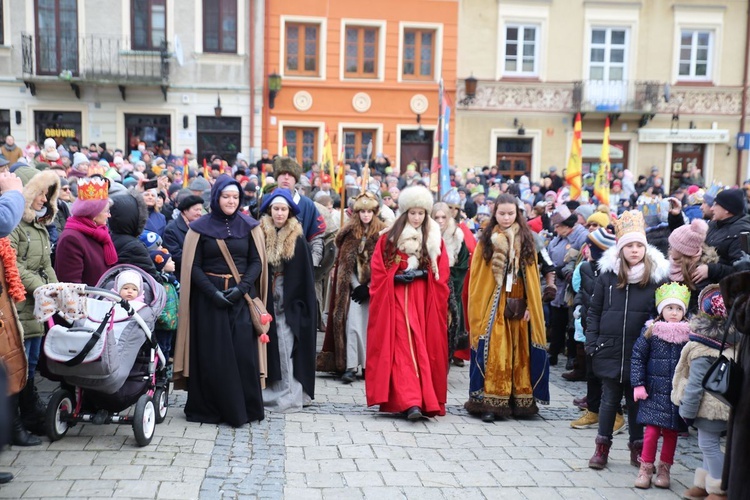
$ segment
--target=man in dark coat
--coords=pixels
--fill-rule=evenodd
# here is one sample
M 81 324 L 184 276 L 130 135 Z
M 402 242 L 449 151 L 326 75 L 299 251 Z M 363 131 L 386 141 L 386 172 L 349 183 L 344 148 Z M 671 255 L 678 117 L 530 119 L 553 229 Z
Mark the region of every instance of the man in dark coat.
M 146 205 L 141 194 L 133 191 L 126 194 L 113 197 L 110 212 L 109 226 L 112 234 L 112 240 L 117 251 L 118 259 L 118 264 L 131 264 L 141 269 L 159 281 L 160 279 L 146 247 L 139 239 L 139 237 L 145 226 L 148 214 Z
M 189 195 L 180 201 L 177 207 L 180 213 L 178 217 L 168 223 L 165 229 L 163 237 L 163 244 L 171 254 L 176 267 L 175 274 L 179 280 L 184 240 L 191 222 L 200 218 L 203 213 L 203 198 L 199 196 Z

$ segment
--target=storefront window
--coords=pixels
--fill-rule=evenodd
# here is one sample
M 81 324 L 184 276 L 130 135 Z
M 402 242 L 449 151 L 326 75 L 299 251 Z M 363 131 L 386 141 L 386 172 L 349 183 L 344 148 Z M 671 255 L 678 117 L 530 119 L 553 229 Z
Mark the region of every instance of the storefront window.
M 0 109 L 0 143 L 4 144 L 5 139 L 10 133 L 10 110 L 4 109 Z
M 126 142 L 130 151 L 137 150 L 138 142 L 144 142 L 146 146 L 158 154 L 159 151 L 163 145 L 170 144 L 171 134 L 171 117 L 168 115 L 155 115 L 125 114 Z
M 35 129 L 35 138 L 38 142 L 41 145 L 46 138 L 50 137 L 55 139 L 58 145 L 63 144 L 67 148 L 71 142 L 76 142 L 80 144 L 82 135 L 82 116 L 80 112 L 60 111 L 34 111 Z
M 237 155 L 241 148 L 241 118 L 237 117 L 227 117 L 199 116 L 197 119 L 198 155 L 198 161 L 201 162 L 204 157 L 209 163 L 212 156 L 216 155 L 220 156 L 231 165 L 235 160 Z
M 582 147 L 582 157 L 583 165 L 582 170 L 584 174 L 598 172 L 600 161 L 602 142 L 601 140 L 597 141 L 584 141 Z M 629 141 L 610 141 L 610 165 L 611 171 L 620 170 L 628 168 L 628 153 Z

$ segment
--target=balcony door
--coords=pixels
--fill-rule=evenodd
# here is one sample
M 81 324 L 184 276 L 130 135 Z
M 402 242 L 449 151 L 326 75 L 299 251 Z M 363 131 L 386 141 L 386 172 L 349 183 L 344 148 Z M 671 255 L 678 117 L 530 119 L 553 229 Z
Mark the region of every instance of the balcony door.
M 75 76 L 78 72 L 77 8 L 77 0 L 35 0 L 36 14 L 36 41 L 37 73 L 44 75 L 58 75 L 65 70 L 69 71 Z
M 603 110 L 612 109 L 625 105 L 628 99 L 627 65 L 628 59 L 629 31 L 624 28 L 593 28 L 590 33 L 589 64 L 588 70 L 590 83 L 586 86 L 587 92 L 586 101 L 602 107 Z

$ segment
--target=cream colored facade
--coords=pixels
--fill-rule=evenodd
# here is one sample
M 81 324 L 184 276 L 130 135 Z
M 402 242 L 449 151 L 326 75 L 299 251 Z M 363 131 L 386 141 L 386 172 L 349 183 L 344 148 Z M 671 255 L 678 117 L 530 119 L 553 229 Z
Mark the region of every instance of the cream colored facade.
M 727 0 L 640 0 L 630 1 L 588 0 L 463 0 L 460 7 L 458 47 L 458 82 L 455 163 L 462 168 L 498 164 L 505 155 L 497 149 L 511 149 L 507 157 L 523 156 L 533 179 L 537 179 L 553 165 L 564 168 L 569 153 L 574 115 L 579 109 L 583 114 L 584 159 L 598 155 L 605 117 L 612 116 L 613 165 L 622 162 L 635 173 L 647 175 L 653 165 L 667 178 L 692 164 L 701 168 L 708 183 L 713 179 L 729 184 L 736 183 L 739 153 L 735 146 L 741 118 L 748 1 Z M 472 75 L 479 80 L 474 98 L 467 100 L 463 80 Z M 743 165 L 741 179 L 750 176 Z M 513 52 L 527 55 L 514 59 Z M 523 155 L 514 153 L 522 145 Z

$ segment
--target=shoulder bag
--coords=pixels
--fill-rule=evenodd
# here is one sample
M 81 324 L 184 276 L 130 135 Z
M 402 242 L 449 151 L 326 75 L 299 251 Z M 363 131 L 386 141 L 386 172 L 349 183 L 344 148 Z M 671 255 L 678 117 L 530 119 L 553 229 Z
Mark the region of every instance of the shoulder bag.
M 707 371 L 702 382 L 703 389 L 733 409 L 739 400 L 742 388 L 743 378 L 743 372 L 741 367 L 733 360 L 723 355 L 723 351 L 725 347 L 727 336 L 733 320 L 736 301 L 732 306 L 725 325 L 720 354 L 718 358 Z

